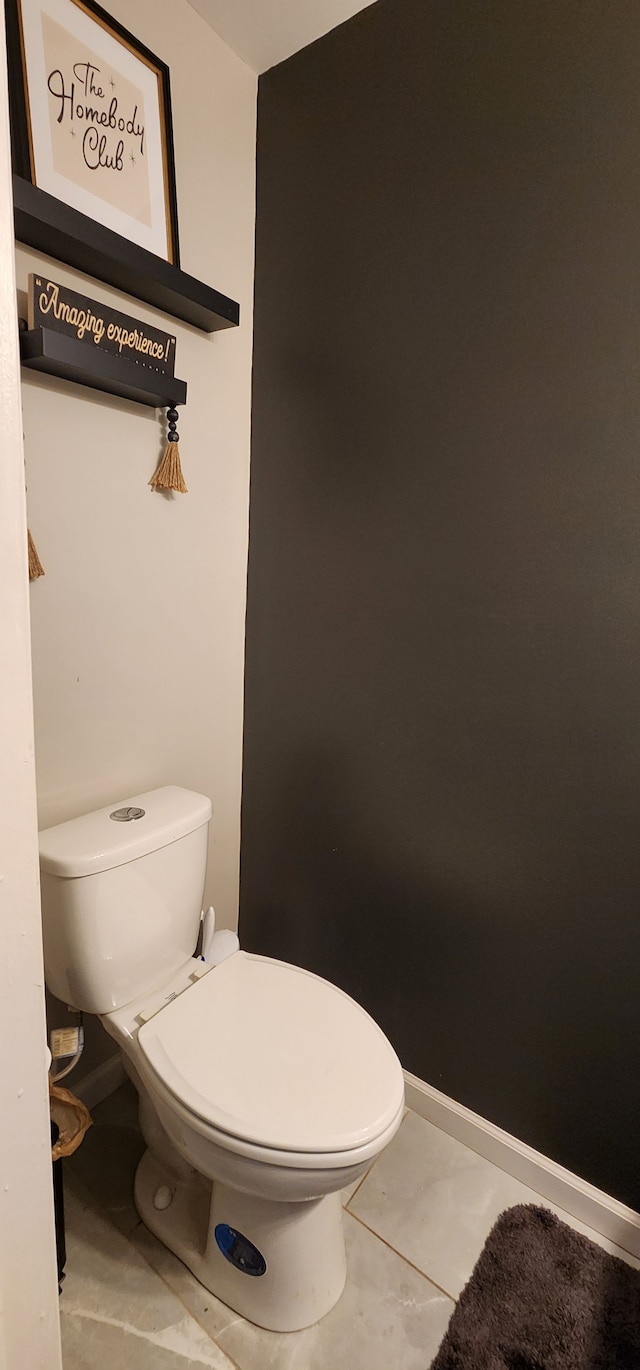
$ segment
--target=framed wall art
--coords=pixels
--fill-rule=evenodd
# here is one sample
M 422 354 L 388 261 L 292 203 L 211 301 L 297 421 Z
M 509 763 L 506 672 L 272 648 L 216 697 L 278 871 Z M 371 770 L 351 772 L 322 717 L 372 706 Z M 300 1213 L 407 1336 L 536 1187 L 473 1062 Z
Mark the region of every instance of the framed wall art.
M 92 0 L 6 0 L 9 53 L 13 155 L 16 174 L 66 205 L 171 264 L 179 266 L 178 232 L 169 77 L 169 68 Z

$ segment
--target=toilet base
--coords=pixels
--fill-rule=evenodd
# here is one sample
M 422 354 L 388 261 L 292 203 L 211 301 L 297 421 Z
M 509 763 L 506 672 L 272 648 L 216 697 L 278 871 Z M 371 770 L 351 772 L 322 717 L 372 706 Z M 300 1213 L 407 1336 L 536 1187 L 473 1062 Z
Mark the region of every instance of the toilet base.
M 278 1332 L 297 1331 L 315 1323 L 335 1305 L 343 1290 L 347 1274 L 340 1194 L 331 1194 L 320 1199 L 297 1203 L 264 1200 L 194 1174 L 193 1181 L 177 1182 L 147 1150 L 136 1171 L 134 1190 L 135 1207 L 148 1229 L 187 1266 L 202 1285 L 241 1316 L 263 1328 Z M 158 1209 L 154 1200 L 167 1204 Z

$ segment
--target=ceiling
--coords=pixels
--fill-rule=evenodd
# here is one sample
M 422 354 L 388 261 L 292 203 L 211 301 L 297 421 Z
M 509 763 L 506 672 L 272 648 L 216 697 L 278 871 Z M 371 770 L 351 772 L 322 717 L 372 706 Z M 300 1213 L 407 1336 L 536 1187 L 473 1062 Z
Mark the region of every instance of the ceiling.
M 275 65 L 368 6 L 374 0 L 188 0 L 192 6 L 233 50 L 255 71 L 260 73 Z

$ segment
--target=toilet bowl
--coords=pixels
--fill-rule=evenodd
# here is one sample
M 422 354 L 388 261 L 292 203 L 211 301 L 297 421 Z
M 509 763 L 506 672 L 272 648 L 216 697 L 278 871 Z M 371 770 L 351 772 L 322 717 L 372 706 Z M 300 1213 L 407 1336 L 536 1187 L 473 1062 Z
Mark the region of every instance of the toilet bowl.
M 142 1099 L 141 1123 L 148 1149 L 135 1178 L 135 1203 L 145 1225 L 187 1265 L 203 1285 L 244 1316 L 274 1331 L 296 1330 L 318 1320 L 339 1298 L 346 1276 L 340 1190 L 358 1180 L 399 1128 L 404 1106 L 403 1080 L 395 1054 L 375 1022 L 348 996 L 316 975 L 284 963 L 239 951 L 218 966 L 208 968 L 193 959 L 157 993 L 101 1019 L 121 1047 L 126 1065 Z M 202 1221 L 203 1208 L 211 1211 L 205 1228 Z M 232 1239 L 234 1251 L 223 1249 Z
M 161 903 L 169 866 L 202 857 L 202 844 L 181 850 L 209 820 L 201 797 L 169 787 L 127 800 L 116 812 L 150 815 L 146 840 L 140 828 L 123 838 L 107 826 L 112 809 L 70 823 L 40 834 L 46 967 L 51 990 L 77 1007 L 95 1011 L 122 1051 L 125 1067 L 139 1093 L 141 1126 L 147 1148 L 136 1173 L 134 1199 L 143 1222 L 213 1294 L 249 1320 L 275 1331 L 295 1331 L 320 1319 L 341 1296 L 346 1272 L 340 1191 L 360 1178 L 397 1131 L 404 1111 L 403 1075 L 393 1048 L 371 1017 L 345 993 L 307 970 L 240 950 L 214 967 L 175 951 L 186 944 L 174 927 L 169 958 L 148 942 L 155 971 L 136 969 L 139 994 L 131 994 L 131 974 L 122 963 L 133 935 L 138 960 Z M 108 916 L 114 897 L 136 913 L 135 933 L 121 916 Z M 175 870 L 169 883 L 173 900 L 181 880 Z

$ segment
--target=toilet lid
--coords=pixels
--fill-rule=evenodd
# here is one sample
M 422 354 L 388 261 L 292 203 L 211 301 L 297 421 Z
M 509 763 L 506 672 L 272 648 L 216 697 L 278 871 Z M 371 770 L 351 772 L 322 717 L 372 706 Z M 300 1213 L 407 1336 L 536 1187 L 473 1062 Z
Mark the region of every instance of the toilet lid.
M 235 1137 L 266 1147 L 303 1152 L 333 1152 L 353 1149 L 380 1136 L 397 1115 L 404 1098 L 403 1076 L 398 1058 L 380 1028 L 358 1004 L 330 983 L 300 968 L 239 951 L 204 976 L 141 1027 L 137 1038 L 143 1057 L 173 1095 L 194 1114 Z

